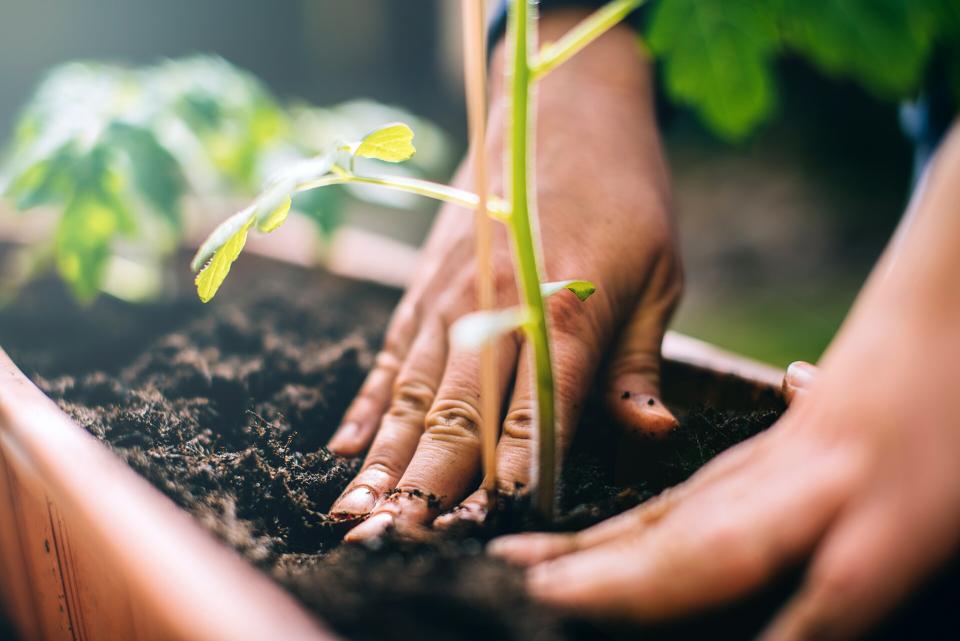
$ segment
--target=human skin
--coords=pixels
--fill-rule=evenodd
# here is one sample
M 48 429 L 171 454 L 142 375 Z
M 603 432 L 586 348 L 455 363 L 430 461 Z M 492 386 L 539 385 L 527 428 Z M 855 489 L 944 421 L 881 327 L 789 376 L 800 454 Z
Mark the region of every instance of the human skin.
M 583 304 L 566 290 L 547 300 L 556 386 L 558 439 L 561 453 L 571 439 L 584 399 L 599 372 L 603 356 L 614 350 L 605 374 L 608 401 L 628 433 L 668 431 L 677 422 L 659 400 L 659 353 L 663 332 L 682 290 L 681 273 L 670 209 L 669 182 L 654 117 L 651 65 L 638 52 L 634 33 L 622 25 L 606 34 L 540 82 L 537 92 L 537 197 L 546 281 L 585 277 L 598 285 L 597 293 Z M 478 354 L 451 348 L 447 338 L 450 324 L 476 308 L 473 215 L 450 205 L 442 210 L 426 243 L 416 277 L 395 311 L 376 364 L 327 447 L 335 453 L 355 457 L 369 448 L 362 469 L 330 510 L 339 516 L 371 516 L 345 537 L 349 540 L 376 537 L 389 528 L 411 533 L 467 497 L 458 510 L 437 523 L 443 525 L 460 518 L 483 518 L 487 492 L 478 490 L 480 466 Z M 528 351 L 519 332 L 498 343 L 499 394 L 508 402 L 497 451 L 499 489 L 511 492 L 530 483 L 534 404 Z M 492 193 L 503 193 L 502 159 L 507 100 L 504 89 L 505 50 L 501 43 L 492 54 L 488 149 Z M 497 224 L 493 249 L 493 276 L 500 308 L 517 303 L 515 278 L 506 230 Z M 572 10 L 546 13 L 539 24 L 542 40 L 554 40 L 588 14 Z M 469 189 L 472 172 L 467 165 L 460 170 L 458 184 Z M 440 498 L 438 503 L 425 500 L 425 494 Z
M 763 641 L 840 640 L 856 638 L 870 628 L 960 548 L 960 398 L 956 385 L 956 368 L 960 358 L 960 189 L 960 125 L 955 125 L 937 155 L 902 224 L 818 368 L 802 363 L 789 368 L 784 387 L 793 402 L 774 427 L 720 455 L 686 482 L 631 511 L 575 535 L 529 534 L 495 540 L 489 551 L 528 568 L 529 592 L 546 603 L 588 614 L 653 622 L 721 604 L 751 592 L 786 568 L 809 561 L 804 583 L 766 630 Z

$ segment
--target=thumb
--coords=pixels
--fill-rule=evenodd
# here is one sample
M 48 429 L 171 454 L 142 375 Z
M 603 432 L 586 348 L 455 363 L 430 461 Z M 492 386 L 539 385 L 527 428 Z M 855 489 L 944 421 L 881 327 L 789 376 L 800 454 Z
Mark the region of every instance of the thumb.
M 819 370 L 815 365 L 802 361 L 795 361 L 789 365 L 783 379 L 781 389 L 783 397 L 788 404 L 793 403 L 796 399 L 804 396 L 811 389 L 819 374 Z
M 678 426 L 678 421 L 660 399 L 661 345 L 665 331 L 680 295 L 680 285 L 671 283 L 643 297 L 633 315 L 623 330 L 611 358 L 606 396 L 607 405 L 614 417 L 625 431 L 625 436 L 661 435 Z

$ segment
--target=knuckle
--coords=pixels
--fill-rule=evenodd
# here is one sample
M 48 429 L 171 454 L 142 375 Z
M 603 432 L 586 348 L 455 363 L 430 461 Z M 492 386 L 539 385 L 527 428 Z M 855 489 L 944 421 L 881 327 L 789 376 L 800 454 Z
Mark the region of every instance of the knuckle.
M 662 253 L 665 253 L 672 250 L 674 243 L 674 235 L 668 216 L 653 216 L 646 219 L 643 228 L 643 233 L 647 240 L 651 245 Z
M 368 483 L 371 485 L 378 485 L 377 480 L 384 478 L 396 479 L 400 477 L 404 470 L 391 458 L 385 454 L 371 453 L 365 463 L 362 471 L 355 481 L 354 485 Z
M 393 398 L 388 414 L 396 419 L 420 419 L 429 409 L 434 397 L 435 391 L 431 385 L 421 381 L 408 379 L 399 381 L 394 387 Z
M 618 384 L 618 377 L 629 375 L 639 375 L 655 381 L 659 380 L 661 366 L 659 353 L 645 350 L 625 350 L 614 359 L 610 366 L 610 378 L 614 385 Z
M 445 399 L 437 402 L 426 417 L 426 433 L 435 438 L 457 440 L 477 440 L 479 436 L 480 414 L 475 404 L 464 400 Z
M 521 441 L 529 441 L 532 439 L 534 427 L 534 418 L 532 409 L 525 407 L 511 409 L 507 414 L 503 423 L 503 436 L 506 438 Z
M 396 372 L 399 368 L 401 360 L 397 355 L 397 345 L 392 345 L 388 340 L 383 349 L 378 352 L 375 358 L 375 368 L 391 372 Z

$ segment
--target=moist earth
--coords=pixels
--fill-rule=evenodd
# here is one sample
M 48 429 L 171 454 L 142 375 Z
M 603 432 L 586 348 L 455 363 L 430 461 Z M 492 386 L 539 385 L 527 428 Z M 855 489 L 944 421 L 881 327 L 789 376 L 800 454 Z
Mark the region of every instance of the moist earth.
M 702 638 L 751 639 L 798 581 L 799 568 L 764 593 L 718 612 L 661 628 L 600 624 L 559 615 L 526 599 L 521 572 L 483 554 L 484 543 L 496 535 L 541 527 L 523 497 L 506 497 L 486 525 L 431 537 L 414 542 L 389 539 L 374 545 L 340 545 L 345 526 L 325 513 L 358 468 L 359 461 L 335 456 L 323 448 L 372 363 L 397 292 L 246 257 L 215 302 L 203 307 L 186 287 L 161 303 L 135 307 L 104 297 L 89 307 L 75 306 L 56 282 L 44 280 L 23 293 L 15 306 L 0 313 L 0 342 L 29 376 L 75 420 L 208 529 L 285 587 L 335 630 L 350 639 L 518 639 L 557 640 L 619 638 L 668 639 Z M 550 529 L 575 531 L 635 505 L 688 477 L 717 453 L 769 427 L 779 415 L 775 410 L 732 411 L 701 406 L 681 409 L 681 427 L 666 438 L 642 443 L 627 469 L 618 469 L 615 452 L 623 444 L 609 420 L 591 397 L 560 481 L 560 516 Z

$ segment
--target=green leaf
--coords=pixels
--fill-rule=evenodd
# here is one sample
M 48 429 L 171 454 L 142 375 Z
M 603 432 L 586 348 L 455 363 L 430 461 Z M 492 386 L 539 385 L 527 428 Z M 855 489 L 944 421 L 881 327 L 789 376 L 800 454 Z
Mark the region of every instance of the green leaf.
M 215 252 L 223 246 L 243 228 L 249 228 L 255 220 L 253 204 L 251 206 L 235 214 L 221 223 L 208 237 L 197 251 L 191 262 L 191 270 L 196 272 L 214 256 Z
M 589 281 L 583 280 L 566 280 L 546 283 L 541 284 L 541 295 L 545 298 L 549 297 L 558 292 L 564 290 L 568 290 L 575 294 L 580 301 L 586 301 L 591 295 L 595 293 L 597 288 L 595 284 Z
M 270 233 L 283 224 L 287 218 L 291 207 L 291 197 L 288 195 L 283 197 L 280 203 L 278 204 L 264 216 L 258 219 L 257 226 L 259 231 L 266 233 Z
M 114 150 L 124 155 L 127 162 L 123 169 L 130 176 L 130 180 L 144 200 L 176 228 L 180 225 L 180 201 L 186 190 L 186 182 L 178 161 L 158 140 L 154 132 L 146 128 L 115 121 L 110 127 L 108 141 Z
M 376 159 L 383 161 L 395 163 L 408 160 L 415 154 L 416 150 L 413 144 L 414 133 L 408 125 L 401 123 L 393 123 L 384 126 L 368 134 L 357 146 L 353 152 L 354 156 Z
M 528 310 L 523 307 L 513 307 L 505 309 L 487 312 L 477 312 L 466 315 L 457 320 L 451 327 L 450 332 L 451 343 L 457 347 L 469 350 L 476 350 L 510 332 L 520 328 L 528 322 L 529 316 Z
M 71 288 L 75 296 L 84 303 L 92 300 L 100 290 L 109 256 L 112 241 L 121 230 L 124 214 L 118 210 L 116 204 L 95 193 L 82 193 L 71 200 L 58 222 L 54 245 L 58 272 Z
M 662 0 L 655 6 L 647 36 L 650 49 L 659 57 L 663 58 L 666 89 L 673 99 L 694 107 L 708 126 L 717 134 L 728 139 L 740 139 L 771 114 L 775 100 L 771 69 L 771 59 L 777 47 L 777 31 L 766 0 Z
M 882 97 L 905 98 L 919 86 L 936 27 L 931 21 L 918 17 L 915 7 L 931 0 L 787 0 L 777 0 L 784 42 L 801 52 L 828 73 L 851 76 Z
M 203 303 L 208 303 L 215 295 L 227 276 L 234 261 L 238 258 L 244 247 L 247 238 L 248 232 L 254 221 L 252 217 L 244 224 L 217 249 L 209 262 L 200 272 L 195 279 L 198 295 Z
M 73 191 L 71 173 L 76 160 L 72 145 L 65 145 L 49 156 L 19 171 L 3 177 L 3 194 L 13 199 L 18 210 L 25 210 L 40 206 L 66 203 Z

